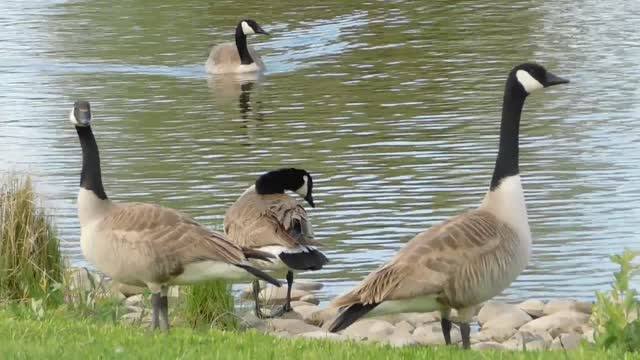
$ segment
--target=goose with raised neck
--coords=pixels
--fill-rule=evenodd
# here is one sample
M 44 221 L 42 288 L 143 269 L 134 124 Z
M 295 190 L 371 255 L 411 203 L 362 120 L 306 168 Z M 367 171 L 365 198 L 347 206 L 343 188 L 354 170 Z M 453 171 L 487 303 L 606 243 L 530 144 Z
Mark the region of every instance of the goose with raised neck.
M 446 344 L 451 344 L 451 332 L 450 309 L 456 309 L 464 348 L 470 348 L 470 322 L 478 305 L 500 293 L 512 283 L 527 265 L 531 248 L 531 239 L 518 166 L 518 137 L 521 113 L 526 97 L 534 91 L 569 81 L 554 75 L 538 64 L 527 63 L 516 66 L 509 74 L 505 85 L 498 155 L 489 189 L 480 207 L 452 218 L 417 235 L 387 263 L 370 274 L 354 289 L 334 300 L 333 305 L 341 309 L 339 315 L 329 326 L 329 331 L 338 331 L 347 327 L 363 316 L 372 316 L 400 312 L 419 312 L 440 311 L 443 336 Z
M 81 228 L 81 249 L 85 258 L 99 270 L 120 283 L 148 287 L 152 294 L 152 327 L 169 331 L 167 294 L 169 285 L 187 285 L 216 279 L 241 280 L 259 278 L 280 287 L 280 282 L 251 264 L 250 259 L 258 259 L 265 262 L 271 261 L 273 255 L 255 250 L 242 248 L 232 243 L 222 234 L 210 230 L 187 215 L 176 210 L 152 204 L 138 203 L 116 203 L 108 199 L 102 183 L 99 150 L 91 128 L 92 115 L 88 101 L 77 101 L 70 113 L 70 120 L 77 130 L 83 153 L 80 187 L 78 199 L 78 212 Z

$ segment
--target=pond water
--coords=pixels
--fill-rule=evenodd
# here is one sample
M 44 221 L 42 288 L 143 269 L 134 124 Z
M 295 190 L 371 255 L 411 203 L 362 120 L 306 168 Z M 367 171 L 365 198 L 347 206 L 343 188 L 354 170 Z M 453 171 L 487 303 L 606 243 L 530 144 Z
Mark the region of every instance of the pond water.
M 215 1 L 32 0 L 0 2 L 0 172 L 31 172 L 61 232 L 63 250 L 77 265 L 86 265 L 79 249 L 79 231 L 75 208 L 81 154 L 75 131 L 68 121 L 68 110 L 75 99 L 91 100 L 107 192 L 114 200 L 155 202 L 187 212 L 206 225 L 220 229 L 226 208 L 264 171 L 285 166 L 302 167 L 313 173 L 317 208 L 310 211 L 317 236 L 323 241 L 331 263 L 324 270 L 303 275 L 325 282 L 324 301 L 342 293 L 390 257 L 415 234 L 444 219 L 477 205 L 488 187 L 497 149 L 499 120 L 504 78 L 514 64 L 535 60 L 573 83 L 528 98 L 521 129 L 521 169 L 534 241 L 533 256 L 526 271 L 500 296 L 504 300 L 559 297 L 592 298 L 594 290 L 607 288 L 615 268 L 607 258 L 627 247 L 638 249 L 640 206 L 640 118 L 639 110 L 640 46 L 639 19 L 628 15 L 640 11 L 640 2 L 606 1 L 446 1 L 295 2 Z M 233 40 L 234 25 L 242 18 L 253 18 L 272 34 L 248 39 L 262 54 L 269 71 L 260 79 L 208 79 L 203 66 L 210 44 Z

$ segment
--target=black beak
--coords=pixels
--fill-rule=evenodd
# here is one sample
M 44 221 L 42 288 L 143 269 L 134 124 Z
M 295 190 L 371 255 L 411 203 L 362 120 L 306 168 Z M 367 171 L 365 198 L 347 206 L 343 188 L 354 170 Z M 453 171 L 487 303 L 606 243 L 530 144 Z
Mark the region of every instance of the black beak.
M 550 72 L 547 72 L 546 74 L 544 86 L 547 87 L 560 84 L 565 84 L 571 82 L 567 79 L 562 78 L 558 76 L 557 76 Z
M 258 25 L 257 24 L 257 29 L 255 30 L 256 34 L 260 34 L 269 35 L 271 34 L 269 33 L 263 29 Z
M 79 122 L 84 125 L 89 125 L 91 122 L 91 112 L 89 109 L 85 108 L 75 108 L 74 113 L 74 115 L 78 122 Z
M 308 194 L 310 195 L 308 195 L 304 198 L 309 204 L 312 208 L 315 208 L 315 206 L 312 195 Z

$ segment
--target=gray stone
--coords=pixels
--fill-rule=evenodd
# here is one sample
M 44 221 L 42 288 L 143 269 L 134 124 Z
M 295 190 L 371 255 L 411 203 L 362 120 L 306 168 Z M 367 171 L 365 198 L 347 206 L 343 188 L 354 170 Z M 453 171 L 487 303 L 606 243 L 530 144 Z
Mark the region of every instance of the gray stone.
M 146 310 L 142 307 L 138 306 L 126 306 L 125 308 L 127 313 L 141 313 Z
M 336 341 L 345 341 L 349 339 L 345 336 L 340 334 L 332 333 L 320 330 L 317 331 L 302 333 L 295 336 L 298 337 L 312 339 L 316 339 Z
M 526 331 L 520 330 L 512 336 L 509 340 L 505 341 L 502 345 L 507 349 L 512 350 L 531 350 L 538 349 L 536 350 L 544 349 L 548 348 L 551 343 L 553 339 L 548 333 L 544 332 L 538 332 Z
M 588 325 L 583 325 L 582 330 L 582 335 L 583 339 L 589 343 L 594 344 L 595 342 L 595 330 Z
M 113 286 L 121 293 L 125 296 L 128 297 L 144 293 L 146 289 L 145 287 L 141 287 L 128 285 L 119 283 L 114 283 Z
M 294 335 L 316 331 L 320 331 L 321 329 L 315 326 L 308 324 L 301 320 L 293 319 L 271 319 L 268 324 L 275 332 L 284 331 L 288 332 L 290 334 Z
M 293 307 L 293 311 L 300 315 L 300 316 L 305 322 L 310 323 L 311 323 L 313 314 L 319 310 L 321 309 L 316 305 L 302 305 L 304 306 L 299 306 Z
M 485 341 L 487 342 L 480 342 L 472 345 L 471 348 L 475 350 L 481 351 L 486 350 L 503 350 L 505 349 L 503 345 L 497 342 L 489 341 Z
M 337 316 L 339 312 L 339 308 L 331 306 L 327 308 L 318 310 L 312 314 L 309 323 L 319 326 L 322 326 L 323 328 L 328 327 Z
M 317 305 L 320 303 L 319 299 L 313 294 L 308 294 L 301 297 L 300 296 L 300 301 L 302 301 L 307 302 L 312 304 Z
M 402 313 L 390 315 L 386 315 L 377 317 L 375 318 L 383 320 L 393 323 L 398 323 L 402 321 L 406 321 L 415 327 L 428 323 L 440 321 L 440 312 L 416 313 L 412 312 L 410 313 Z
M 311 306 L 316 304 L 309 303 L 304 301 L 297 300 L 295 301 L 291 301 L 291 307 L 294 308 L 300 306 Z
M 548 333 L 554 338 L 563 333 L 574 333 L 581 332 L 582 326 L 588 323 L 589 315 L 581 312 L 571 311 L 560 311 L 534 320 L 524 325 L 519 329 L 522 331 L 529 331 L 537 333 L 542 332 Z
M 491 320 L 500 317 L 517 316 L 520 320 L 524 311 L 515 305 L 493 302 L 487 302 L 480 310 L 477 317 L 479 323 L 484 326 L 485 323 Z M 529 315 L 525 313 L 525 315 Z
M 416 345 L 417 341 L 413 338 L 411 334 L 405 330 L 396 328 L 391 336 L 390 336 L 383 341 L 393 347 L 400 347 Z
M 543 311 L 544 315 L 550 315 L 558 312 L 565 311 L 572 311 L 579 312 L 587 314 L 591 314 L 592 308 L 592 304 L 590 303 L 568 299 L 555 299 L 550 301 L 544 306 Z
M 240 329 L 243 330 L 254 329 L 260 332 L 268 332 L 269 328 L 266 320 L 258 318 L 253 311 L 248 311 L 242 316 L 240 324 Z
M 295 279 L 294 283 L 293 284 L 293 289 L 296 289 L 305 291 L 309 292 L 310 291 L 319 290 L 323 288 L 323 284 L 318 282 L 314 282 L 310 280 L 302 279 Z
M 417 327 L 413 332 L 412 336 L 418 344 L 427 345 L 440 345 L 445 344 L 445 342 L 440 323 L 433 323 L 431 324 L 427 324 Z M 459 330 L 457 326 L 453 326 L 451 330 L 451 340 L 453 344 L 461 342 L 461 336 Z
M 514 328 L 507 328 L 497 327 L 495 328 L 483 329 L 479 332 L 472 334 L 471 338 L 472 342 L 496 342 L 501 343 L 509 339 L 518 331 Z
M 123 315 L 120 319 L 121 322 L 128 325 L 135 325 L 143 323 L 143 318 L 144 314 L 140 312 L 131 312 Z
M 90 271 L 86 268 L 74 268 L 68 271 L 69 282 L 68 286 L 70 290 L 75 291 L 89 291 L 104 290 L 105 281 L 103 277 L 96 273 Z
M 341 332 L 350 339 L 380 341 L 385 339 L 393 333 L 395 329 L 393 325 L 387 321 L 371 319 L 366 319 L 357 321 Z
M 127 298 L 124 303 L 127 306 L 143 306 L 145 300 L 143 295 L 141 294 L 137 295 L 135 295 Z
M 264 304 L 280 305 L 285 303 L 287 294 L 287 289 L 285 285 L 279 288 L 274 286 L 270 286 L 260 291 L 259 296 L 260 301 Z M 291 300 L 296 300 L 307 301 L 300 298 L 310 294 L 308 292 L 300 290 L 292 289 L 291 296 Z
M 495 317 L 486 322 L 482 325 L 482 329 L 492 329 L 503 328 L 510 329 L 512 328 L 517 329 L 528 322 L 532 321 L 532 317 L 521 309 L 515 309 L 507 314 Z
M 534 318 L 540 317 L 544 315 L 543 309 L 545 305 L 541 300 L 534 299 L 530 299 L 516 305 L 521 309 L 528 314 Z
M 415 326 L 405 320 L 403 320 L 395 324 L 396 329 L 409 333 L 413 332 L 413 331 L 415 328 Z
M 562 334 L 556 339 L 560 339 L 561 344 L 563 349 L 567 350 L 571 350 L 575 349 L 579 347 L 582 341 L 582 336 L 578 334 Z

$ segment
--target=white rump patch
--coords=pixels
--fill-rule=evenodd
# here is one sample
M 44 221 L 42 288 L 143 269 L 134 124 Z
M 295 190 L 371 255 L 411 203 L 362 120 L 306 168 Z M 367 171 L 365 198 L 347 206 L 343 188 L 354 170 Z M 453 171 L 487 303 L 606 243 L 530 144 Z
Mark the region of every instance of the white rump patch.
M 192 284 L 214 279 L 237 280 L 248 279 L 253 276 L 245 270 L 232 264 L 216 261 L 202 261 L 185 266 L 183 273 L 169 281 L 170 284 Z
M 255 34 L 255 32 L 253 29 L 247 22 L 243 21 L 242 22 L 241 24 L 243 32 L 246 35 Z
M 544 87 L 540 82 L 533 77 L 530 73 L 525 70 L 519 70 L 516 72 L 516 76 L 519 82 L 524 88 L 527 93 L 531 93 Z
M 308 179 L 309 179 L 308 175 L 304 175 L 304 182 L 302 186 L 295 191 L 297 193 L 304 198 L 305 197 L 307 196 L 308 192 Z
M 442 305 L 438 303 L 435 295 L 431 295 L 427 296 L 420 296 L 412 298 L 399 300 L 390 300 L 384 301 L 366 315 L 366 317 L 370 317 L 409 312 L 426 312 L 437 311 L 441 309 Z

